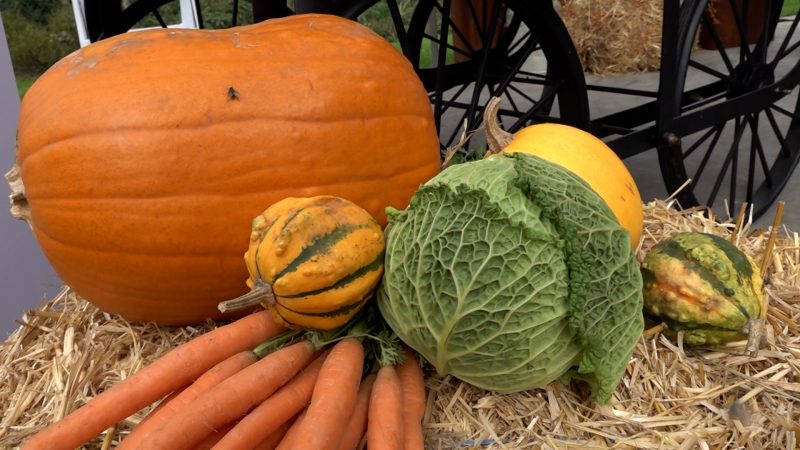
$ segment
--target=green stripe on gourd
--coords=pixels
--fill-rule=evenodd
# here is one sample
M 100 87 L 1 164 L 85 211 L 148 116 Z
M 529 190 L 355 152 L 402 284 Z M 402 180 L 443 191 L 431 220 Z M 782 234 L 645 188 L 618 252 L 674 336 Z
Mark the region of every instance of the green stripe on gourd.
M 360 224 L 356 225 L 350 224 L 346 224 L 338 227 L 328 234 L 320 236 L 312 241 L 308 246 L 304 247 L 300 254 L 292 261 L 275 277 L 275 281 L 297 270 L 300 265 L 307 262 L 316 256 L 328 253 L 335 245 L 349 236 L 353 231 L 367 227 L 369 225 Z
M 751 259 L 732 244 L 721 237 L 705 233 L 688 232 L 675 235 L 652 248 L 641 264 L 644 294 L 644 312 L 650 318 L 667 323 L 672 336 L 678 331 L 684 331 L 684 341 L 693 345 L 717 345 L 735 340 L 746 339 L 750 320 L 759 317 L 763 298 L 763 283 L 759 269 Z
M 331 285 L 322 288 L 290 295 L 281 295 L 282 299 L 295 299 L 317 295 L 333 289 L 341 288 L 360 278 L 368 273 L 382 269 L 384 258 L 384 254 L 382 251 L 377 258 L 367 265 L 363 266 L 339 280 Z

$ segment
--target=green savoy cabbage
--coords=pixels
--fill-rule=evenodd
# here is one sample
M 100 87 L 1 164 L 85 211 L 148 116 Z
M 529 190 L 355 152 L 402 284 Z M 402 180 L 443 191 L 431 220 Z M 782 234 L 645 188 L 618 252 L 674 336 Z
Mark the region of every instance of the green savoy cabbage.
M 449 374 L 480 387 L 503 393 L 541 387 L 564 375 L 580 378 L 591 384 L 593 400 L 607 402 L 622 375 L 643 329 L 641 275 L 630 247 L 629 234 L 618 223 L 608 206 L 583 180 L 559 166 L 525 153 L 497 154 L 483 160 L 452 166 L 419 188 L 405 211 L 388 209 L 385 273 L 378 295 L 378 305 L 385 320 L 404 342 L 419 352 L 441 374 Z

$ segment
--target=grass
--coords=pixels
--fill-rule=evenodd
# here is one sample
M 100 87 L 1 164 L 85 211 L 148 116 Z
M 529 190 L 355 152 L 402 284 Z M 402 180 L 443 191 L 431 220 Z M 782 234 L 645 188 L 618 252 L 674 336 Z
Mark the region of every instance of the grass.
M 781 13 L 782 16 L 793 15 L 797 14 L 798 10 L 800 10 L 800 0 L 784 0 L 784 1 Z
M 19 94 L 20 100 L 27 91 L 37 78 L 37 76 L 23 75 L 17 75 L 16 77 L 17 89 Z

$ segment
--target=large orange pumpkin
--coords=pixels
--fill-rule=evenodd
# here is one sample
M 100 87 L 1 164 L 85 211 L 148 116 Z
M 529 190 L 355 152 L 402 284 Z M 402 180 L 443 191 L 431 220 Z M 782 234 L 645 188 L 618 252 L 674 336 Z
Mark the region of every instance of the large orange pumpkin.
M 241 27 L 215 31 L 164 29 L 128 33 L 93 44 L 64 58 L 41 77 L 27 93 L 22 104 L 18 132 L 18 165 L 26 193 L 16 198 L 28 202 L 31 225 L 43 251 L 65 283 L 100 308 L 132 320 L 184 325 L 219 316 L 217 302 L 245 293 L 247 272 L 241 256 L 247 248 L 252 218 L 277 201 L 292 196 L 332 195 L 353 201 L 385 225 L 385 207 L 404 208 L 415 189 L 439 170 L 439 147 L 427 94 L 409 64 L 392 46 L 363 25 L 334 16 L 300 15 Z

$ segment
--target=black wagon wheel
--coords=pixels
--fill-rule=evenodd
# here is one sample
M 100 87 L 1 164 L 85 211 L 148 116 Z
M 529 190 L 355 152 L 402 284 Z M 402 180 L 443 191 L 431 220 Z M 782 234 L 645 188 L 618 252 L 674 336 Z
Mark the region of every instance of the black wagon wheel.
M 505 129 L 513 132 L 526 125 L 536 122 L 559 122 L 586 128 L 589 120 L 588 105 L 583 72 L 573 44 L 551 1 L 498 0 L 419 0 L 409 23 L 407 39 L 402 49 L 413 65 L 428 92 L 433 106 L 442 145 L 446 147 L 455 143 L 463 130 L 473 130 L 479 125 L 486 102 L 493 96 L 503 99 L 499 117 Z
M 759 0 L 718 0 L 711 9 L 705 0 L 686 0 L 681 14 L 676 84 L 662 88 L 661 107 L 666 121 L 658 153 L 660 166 L 667 189 L 673 192 L 691 180 L 676 196 L 682 207 L 708 205 L 719 211 L 727 204 L 727 212 L 732 218 L 742 201 L 752 206 L 753 217 L 761 216 L 777 198 L 800 160 L 800 105 L 798 95 L 800 79 L 800 30 L 798 26 L 798 11 L 782 11 L 783 1 Z M 726 42 L 726 32 L 720 27 L 723 18 L 733 24 L 732 42 Z M 700 45 L 705 48 L 696 48 L 698 32 Z
M 135 28 L 146 26 L 165 27 L 172 23 L 179 13 L 179 0 L 84 0 L 84 11 L 90 41 L 95 41 L 123 33 Z M 204 19 L 203 9 L 200 0 L 193 0 L 200 28 L 224 28 L 266 19 L 286 16 L 294 13 L 285 1 L 264 0 L 260 1 L 230 0 L 225 11 L 215 11 Z

